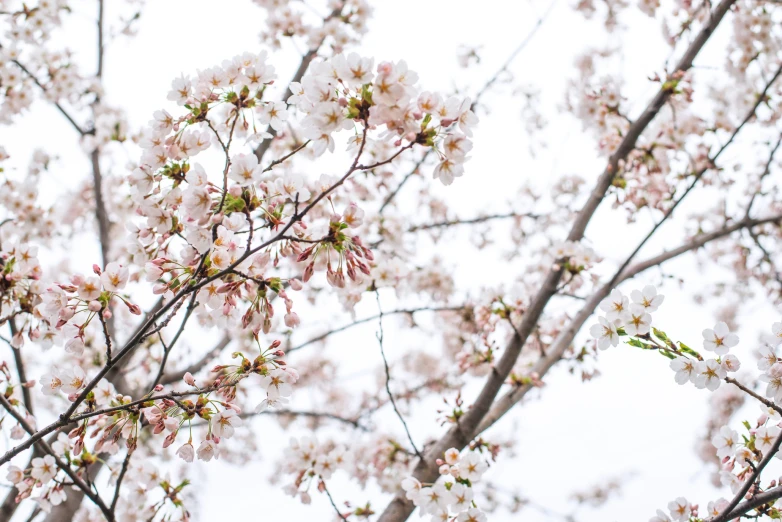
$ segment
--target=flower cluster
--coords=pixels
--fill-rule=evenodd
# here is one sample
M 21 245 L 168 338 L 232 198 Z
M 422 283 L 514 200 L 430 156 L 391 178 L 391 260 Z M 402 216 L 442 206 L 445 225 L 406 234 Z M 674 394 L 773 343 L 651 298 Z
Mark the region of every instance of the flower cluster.
M 102 271 L 97 265 L 93 266 L 94 275 L 88 276 L 77 274 L 72 276 L 68 284 L 58 283 L 46 289 L 41 296 L 41 301 L 35 308 L 36 315 L 42 320 L 45 331 L 37 334 L 45 346 L 64 345 L 65 352 L 80 356 L 85 349 L 85 337 L 88 326 L 97 318 L 102 323 L 110 319 L 113 313 L 111 307 L 115 299 L 125 305 L 132 314 L 139 315 L 141 310 L 120 293 L 129 281 L 129 268 L 112 261 Z
M 652 318 L 651 313 L 656 311 L 663 301 L 665 296 L 657 294 L 656 288 L 651 285 L 644 287 L 642 291 L 634 290 L 631 294 L 632 301 L 617 289 L 613 290 L 610 295 L 600 303 L 599 307 L 606 315 L 598 318 L 599 322 L 590 328 L 590 333 L 597 341 L 598 347 L 602 350 L 618 345 L 620 335 L 639 336 L 644 336 L 650 333 Z
M 386 130 L 378 139 L 394 141 L 398 147 L 405 141 L 435 147 L 440 157 L 440 163 L 434 168 L 434 178 L 447 185 L 464 173 L 463 165 L 472 146 L 470 139 L 477 118 L 472 111 L 469 98 L 450 97 L 446 100 L 436 93 L 418 91 L 415 85 L 419 75 L 409 70 L 404 60 L 396 63 L 382 62 L 373 72 L 374 60 L 352 53 L 347 56 L 339 55 L 313 66 L 300 83 L 293 82 L 290 87 L 293 94 L 287 101 L 305 115 L 302 123 L 305 137 L 313 140 L 315 154 L 321 154 L 336 147 L 332 135 L 336 131 L 353 128 L 352 120 L 361 120 L 374 127 L 385 126 Z M 359 144 L 365 139 L 358 135 L 354 139 L 354 144 Z
M 760 380 L 767 383 L 764 395 L 776 403 L 782 405 L 782 359 L 778 358 L 777 350 L 782 340 L 782 322 L 777 322 L 772 325 L 772 335 L 767 337 L 767 341 L 760 350 L 760 358 L 757 363 L 758 369 L 764 372 L 760 377 Z
M 759 379 L 768 383 L 764 394 L 772 401 L 766 401 L 749 390 L 736 380 L 727 378 L 727 373 L 738 371 L 740 364 L 736 356 L 727 352 L 739 343 L 738 335 L 730 332 L 726 323 L 720 321 L 713 328 L 702 330 L 703 348 L 716 354 L 719 358 L 704 360 L 699 353 L 683 344 L 670 341 L 662 332 L 655 331 L 656 337 L 665 339 L 671 361 L 671 367 L 676 373 L 675 379 L 680 384 L 692 381 L 696 387 L 716 390 L 724 379 L 735 384 L 738 390 L 748 393 L 761 401 L 761 414 L 753 425 L 747 421 L 742 422 L 747 434 L 741 434 L 727 425 L 719 426 L 710 441 L 720 463 L 719 480 L 722 485 L 730 487 L 733 494 L 738 494 L 748 481 L 758 480 L 756 475 L 761 463 L 771 455 L 780 458 L 779 447 L 782 434 L 782 409 L 780 405 L 780 379 L 782 364 L 777 356 L 775 347 L 782 341 L 782 323 L 773 323 L 771 330 L 772 334 L 760 354 L 758 368 L 765 372 Z M 689 521 L 691 517 L 698 518 L 697 506 L 690 505 L 684 498 L 679 498 L 669 504 L 670 516 L 660 510 L 649 522 Z M 708 503 L 707 510 L 709 517 L 717 516 L 725 510 L 730 502 L 722 498 Z
M 261 34 L 262 41 L 275 47 L 280 47 L 283 38 L 301 38 L 309 48 L 330 47 L 339 53 L 345 46 L 358 42 L 367 29 L 366 24 L 373 10 L 367 0 L 329 0 L 326 4 L 330 13 L 322 18 L 310 21 L 308 15 L 312 6 L 293 0 L 253 0 L 257 4 L 268 11 L 266 22 L 267 27 Z
M 729 372 L 737 372 L 741 366 L 737 356 L 728 353 L 729 349 L 737 345 L 739 340 L 737 336 L 729 331 L 726 323 L 718 322 L 713 329 L 706 329 L 702 331 L 704 349 L 714 352 L 719 357 L 705 360 L 699 353 L 683 343 L 673 343 L 663 331 L 652 327 L 652 312 L 656 311 L 664 299 L 653 286 L 647 286 L 641 291 L 636 290 L 631 293 L 632 302 L 618 290 L 613 290 L 610 296 L 600 303 L 600 309 L 606 313 L 605 317 L 598 317 L 599 322 L 590 328 L 591 335 L 597 339 L 597 344 L 600 349 L 618 345 L 621 336 L 631 336 L 628 344 L 641 348 L 659 350 L 662 354 L 671 359 L 669 367 L 676 372 L 675 379 L 680 385 L 691 381 L 697 388 L 705 388 L 713 391 L 718 388 Z
M 588 269 L 600 261 L 600 258 L 592 248 L 580 242 L 568 241 L 564 241 L 554 245 L 552 252 L 554 259 L 563 261 L 565 269 L 574 274 Z
M 444 458 L 437 461 L 440 466 L 441 479 L 430 485 L 424 485 L 413 477 L 409 477 L 403 480 L 402 487 L 406 493 L 406 497 L 421 509 L 421 515 L 430 514 L 432 521 L 446 521 L 454 519 L 458 522 L 486 522 L 486 516 L 476 505 L 473 499 L 474 495 L 472 485 L 481 480 L 482 476 L 488 468 L 488 464 L 477 451 L 467 451 L 463 456 L 456 448 L 451 448 L 444 453 Z
M 679 497 L 668 503 L 668 509 L 670 516 L 661 510 L 658 510 L 655 516 L 651 518 L 649 522 L 689 522 L 692 516 L 697 518 L 698 514 L 698 507 L 692 505 L 683 497 Z M 711 504 L 708 509 L 711 510 Z
M 40 280 L 42 273 L 38 257 L 38 247 L 25 243 L 14 245 L 8 242 L 3 242 L 0 248 L 0 315 L 6 316 L 13 309 L 13 305 L 17 302 L 23 303 L 29 307 L 38 300 L 39 296 L 42 292 L 43 285 Z M 24 343 L 23 333 L 21 329 L 13 335 L 11 342 L 13 347 L 19 349 Z M 37 336 L 37 331 L 29 336 L 31 340 L 35 340 Z
M 321 491 L 324 487 L 324 481 L 330 479 L 337 470 L 351 468 L 354 455 L 343 446 L 328 444 L 319 444 L 316 439 L 309 437 L 304 437 L 299 439 L 291 438 L 289 446 L 285 451 L 284 458 L 284 472 L 295 476 L 293 483 L 285 486 L 284 491 L 294 497 L 298 496 L 302 502 L 306 504 L 310 503 L 311 497 L 308 491 L 311 485 L 317 481 L 317 486 Z
M 680 355 L 670 363 L 671 368 L 676 372 L 675 379 L 677 383 L 684 384 L 689 381 L 699 388 L 705 388 L 712 391 L 716 390 L 727 376 L 727 372 L 736 372 L 740 367 L 740 362 L 736 356 L 728 353 L 729 348 L 737 345 L 739 341 L 738 336 L 729 332 L 727 324 L 719 321 L 712 329 L 706 329 L 702 332 L 704 349 L 715 352 L 718 358 L 705 360 L 696 353 L 691 353 L 687 355 Z
M 56 506 L 62 503 L 66 498 L 65 488 L 60 484 L 49 484 L 57 475 L 59 471 L 55 459 L 51 454 L 46 456 L 33 458 L 29 469 L 23 470 L 15 466 L 9 466 L 6 479 L 15 486 L 18 492 L 17 496 L 19 500 L 30 497 L 35 488 L 42 488 L 39 495 L 35 499 L 44 511 L 49 512 L 52 506 Z

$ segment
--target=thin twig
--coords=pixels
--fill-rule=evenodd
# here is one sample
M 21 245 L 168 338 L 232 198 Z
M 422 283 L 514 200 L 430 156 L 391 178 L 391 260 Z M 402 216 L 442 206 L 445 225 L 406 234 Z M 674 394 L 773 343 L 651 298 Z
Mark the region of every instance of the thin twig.
M 475 98 L 471 105 L 472 111 L 476 108 L 480 99 L 493 85 L 508 68 L 525 47 L 529 44 L 532 39 L 553 10 L 556 5 L 558 0 L 553 0 L 545 12 L 537 21 L 530 32 L 526 36 L 511 54 L 500 68 L 484 85 L 476 94 Z
M 325 481 L 321 477 L 320 482 L 322 485 L 324 491 L 327 495 L 332 506 L 339 517 L 345 522 L 347 522 L 347 518 L 341 513 L 335 502 L 326 485 Z
M 121 469 L 116 482 L 114 494 L 110 507 L 111 511 L 114 512 L 118 501 L 120 496 L 121 487 L 126 473 L 128 469 L 130 460 L 134 451 L 133 448 L 128 448 L 128 450 L 124 460 L 123 461 Z
M 409 428 L 404 418 L 398 408 L 392 392 L 390 388 L 390 383 L 391 379 L 389 366 L 384 349 L 384 334 L 382 321 L 383 319 L 383 313 L 380 299 L 379 290 L 375 288 L 375 293 L 379 312 L 378 317 L 378 328 L 377 337 L 380 348 L 380 351 L 383 361 L 386 379 L 385 382 L 385 388 L 392 406 L 397 416 L 400 420 L 404 428 L 410 443 L 415 453 L 422 461 L 424 458 L 422 454 L 418 449 L 409 430 Z
M 299 350 L 309 345 L 320 341 L 332 335 L 365 323 L 377 320 L 381 316 L 378 314 L 363 318 L 340 327 L 330 330 L 286 350 L 289 353 Z M 384 316 L 403 314 L 408 315 L 412 315 L 419 312 L 430 311 L 436 312 L 443 311 L 452 311 L 456 312 L 464 310 L 465 306 L 455 306 L 447 307 L 423 307 L 407 309 L 399 309 L 383 313 Z

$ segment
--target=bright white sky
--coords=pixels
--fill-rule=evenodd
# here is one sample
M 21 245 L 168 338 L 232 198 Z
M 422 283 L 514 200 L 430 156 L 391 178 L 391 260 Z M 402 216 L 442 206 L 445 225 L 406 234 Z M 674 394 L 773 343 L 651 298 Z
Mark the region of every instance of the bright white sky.
M 517 440 L 517 456 L 503 455 L 487 476 L 505 490 L 517 489 L 538 504 L 564 515 L 574 510 L 571 494 L 611 478 L 621 479 L 623 492 L 598 510 L 581 509 L 575 519 L 584 522 L 646 520 L 677 495 L 702 504 L 717 497 L 692 447 L 707 417 L 707 392 L 677 385 L 664 358 L 620 347 L 604 353 L 598 365 L 603 376 L 584 385 L 560 369 L 545 380 L 549 385 L 487 435 Z M 518 83 L 536 85 L 541 91 L 542 111 L 550 123 L 543 136 L 548 145 L 531 158 L 520 110 L 520 100 L 507 95 L 507 87 L 485 98 L 492 112 L 482 115 L 468 172 L 448 188 L 433 182 L 431 189 L 454 203 L 463 217 L 501 205 L 524 179 L 544 187 L 560 175 L 578 173 L 593 181 L 602 169 L 595 145 L 576 122 L 555 112 L 564 99 L 563 89 L 566 79 L 574 76 L 573 57 L 582 49 L 607 43 L 622 44 L 624 58 L 616 66 L 628 78 L 625 92 L 637 112 L 655 89 L 645 78 L 661 70 L 669 49 L 663 45 L 657 23 L 638 17 L 629 20 L 634 32 L 607 37 L 603 28 L 572 13 L 569 0 L 553 0 L 558 3 L 534 39 L 510 67 Z M 503 0 L 378 0 L 368 34 L 357 51 L 380 60 L 406 60 L 427 90 L 449 90 L 456 86 L 473 91 L 487 79 L 526 35 L 549 5 L 547 0 L 510 2 Z M 150 0 L 143 13 L 137 37 L 119 40 L 107 50 L 105 80 L 108 102 L 126 108 L 133 128 L 145 124 L 154 110 L 168 105 L 166 97 L 172 78 L 216 64 L 243 51 L 258 51 L 263 12 L 248 0 L 217 2 L 204 0 Z M 261 449 L 244 468 L 222 463 L 194 464 L 195 520 L 329 520 L 333 515 L 324 496 L 315 495 L 312 506 L 303 506 L 265 481 L 288 438 L 265 417 L 252 422 Z M 53 110 L 40 106 L 12 130 L 0 128 L 0 143 L 23 159 L 31 149 L 44 144 L 61 155 L 62 184 L 70 185 L 88 171 L 86 163 L 76 150 L 76 136 Z M 693 347 L 699 344 L 701 329 L 714 325 L 711 306 L 695 306 L 689 297 L 697 286 L 679 288 L 671 283 L 664 287 L 667 300 L 654 319 Z M 599 253 L 609 260 L 617 259 L 628 243 L 616 240 L 615 216 L 605 207 L 587 233 Z M 760 330 L 765 330 L 773 318 L 760 304 L 740 319 L 745 368 L 755 368 L 748 354 Z M 373 324 L 341 337 L 364 368 L 378 364 Z M 482 284 L 493 285 L 518 276 L 512 264 L 490 271 L 470 256 L 460 260 L 457 275 L 480 275 Z M 329 488 L 338 500 L 370 501 L 379 511 L 386 502 L 375 490 L 361 491 L 338 477 Z M 439 433 L 432 402 L 411 417 L 411 429 L 419 440 Z M 457 68 L 456 51 L 460 44 L 481 45 L 482 65 L 467 72 Z M 290 49 L 271 55 L 282 83 L 291 75 L 299 60 Z M 539 522 L 555 520 L 530 508 L 519 516 L 497 511 L 489 520 Z M 69 46 L 92 42 L 92 12 L 83 7 L 83 30 L 69 36 Z M 676 268 L 694 277 L 698 269 L 690 259 L 665 266 L 669 275 Z M 722 65 L 716 49 L 706 49 L 699 65 Z M 394 330 L 387 324 L 387 345 L 410 338 Z M 371 303 L 359 306 L 359 315 L 375 313 Z M 671 226 L 667 244 L 683 232 Z M 644 281 L 659 284 L 659 272 L 653 272 Z M 640 216 L 640 230 L 649 226 L 650 216 Z M 753 405 L 746 418 L 754 419 L 760 411 Z M 655 252 L 664 244 L 658 241 L 645 252 Z M 92 64 L 93 55 L 85 54 L 85 64 Z M 391 415 L 378 422 L 395 423 Z

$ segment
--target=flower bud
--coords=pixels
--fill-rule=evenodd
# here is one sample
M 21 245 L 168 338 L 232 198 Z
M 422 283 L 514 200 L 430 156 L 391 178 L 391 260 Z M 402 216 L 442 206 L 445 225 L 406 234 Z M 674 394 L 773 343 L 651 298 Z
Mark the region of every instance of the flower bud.
M 294 328 L 300 325 L 300 320 L 298 316 L 295 312 L 290 312 L 284 316 L 284 321 L 286 325 L 290 328 Z

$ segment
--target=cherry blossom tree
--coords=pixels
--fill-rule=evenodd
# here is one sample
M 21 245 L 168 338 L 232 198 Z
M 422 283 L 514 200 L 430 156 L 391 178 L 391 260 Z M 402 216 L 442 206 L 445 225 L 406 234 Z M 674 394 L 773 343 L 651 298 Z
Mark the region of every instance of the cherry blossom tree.
M 1 462 L 9 488 L 0 508 L 0 520 L 199 520 L 198 470 L 224 460 L 238 466 L 261 446 L 276 457 L 258 471 L 264 485 L 308 504 L 316 497 L 328 499 L 328 512 L 312 509 L 317 519 L 404 521 L 416 511 L 432 520 L 474 522 L 490 520 L 497 510 L 534 507 L 534 499 L 504 498 L 491 469 L 512 456 L 514 443 L 496 430 L 526 398 L 546 392 L 551 369 L 564 366 L 585 382 L 597 376 L 603 351 L 631 351 L 636 365 L 670 367 L 669 381 L 713 395 L 701 453 L 721 492 L 713 498 L 659 498 L 657 512 L 631 515 L 666 522 L 781 518 L 782 487 L 766 469 L 782 444 L 782 322 L 770 321 L 758 342 L 738 338 L 741 309 L 761 303 L 778 314 L 782 281 L 779 263 L 782 215 L 778 151 L 782 142 L 782 5 L 772 0 L 724 0 L 713 2 L 581 1 L 568 8 L 607 35 L 606 46 L 581 51 L 556 111 L 543 115 L 529 78 L 511 76 L 513 63 L 551 19 L 552 3 L 497 70 L 447 91 L 429 88 L 405 60 L 362 53 L 362 40 L 374 23 L 370 0 L 227 2 L 236 16 L 255 18 L 261 28 L 258 46 L 190 72 L 173 72 L 167 99 L 158 99 L 146 125 L 137 127 L 103 80 L 113 44 L 132 38 L 146 19 L 140 0 L 0 0 L 0 120 L 8 130 L 25 123 L 39 106 L 51 107 L 70 128 L 73 142 L 91 175 L 54 182 L 68 170 L 43 139 L 29 158 L 13 140 L 0 146 L 0 340 Z M 549 118 L 570 118 L 603 170 L 565 175 L 517 186 L 511 173 L 519 151 L 503 151 L 507 185 L 491 187 L 499 196 L 496 208 L 480 210 L 442 197 L 470 176 L 481 177 L 482 141 L 497 92 L 513 90 L 531 149 Z M 657 319 L 672 302 L 664 295 L 674 283 L 701 303 L 709 297 L 722 305 L 713 321 L 681 330 Z M 654 64 L 625 53 L 639 16 L 654 24 L 668 59 Z M 172 23 L 172 67 L 210 14 L 195 11 Z M 405 31 L 419 34 L 429 60 L 449 60 L 436 46 L 437 20 L 412 19 Z M 688 257 L 721 273 L 696 286 L 685 273 L 665 272 L 674 260 Z M 90 19 L 91 48 L 71 47 L 73 19 Z M 483 49 L 465 45 L 457 60 L 470 71 L 483 59 Z M 350 378 L 358 352 L 372 352 L 372 368 Z M 646 77 L 626 78 L 621 63 L 628 58 L 644 65 Z M 649 95 L 639 100 L 626 97 L 627 82 L 642 82 Z M 292 48 L 301 50 L 292 78 L 280 76 Z M 616 250 L 602 253 L 594 237 L 609 234 Z M 455 272 L 471 259 L 482 259 L 466 280 Z M 353 492 L 346 484 L 377 491 L 383 503 Z M 599 491 L 578 495 L 597 500 L 619 486 L 605 483 Z M 370 339 L 343 336 L 363 326 L 372 329 Z M 82 67 L 89 52 L 98 56 L 92 69 Z M 264 437 L 274 425 L 289 437 Z M 428 412 L 426 424 L 411 421 L 418 411 Z M 553 463 L 557 473 L 571 473 L 566 462 Z M 489 272 L 507 274 L 497 285 Z M 757 347 L 755 360 L 740 350 Z

